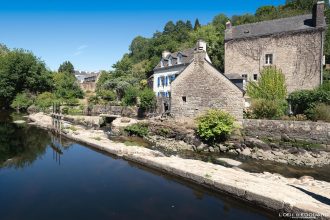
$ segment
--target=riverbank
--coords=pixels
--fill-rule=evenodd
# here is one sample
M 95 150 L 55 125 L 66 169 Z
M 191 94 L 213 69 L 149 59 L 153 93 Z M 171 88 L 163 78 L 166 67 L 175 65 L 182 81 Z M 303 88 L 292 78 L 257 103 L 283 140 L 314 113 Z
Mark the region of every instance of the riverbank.
M 314 213 L 320 219 L 330 219 L 330 183 L 322 181 L 314 180 L 313 178 L 305 177 L 299 179 L 291 178 L 285 178 L 277 174 L 266 173 L 258 174 L 252 174 L 236 168 L 228 168 L 223 166 L 192 159 L 184 159 L 172 156 L 168 157 L 157 151 L 135 146 L 128 146 L 122 143 L 117 143 L 112 141 L 107 138 L 107 134 L 100 130 L 87 130 L 79 126 L 73 126 L 65 129 L 63 135 L 73 140 L 84 143 L 97 149 L 105 151 L 123 158 L 166 173 L 177 176 L 204 186 L 213 190 L 220 191 L 269 209 L 277 213 Z M 34 121 L 34 124 L 46 129 L 51 129 L 51 120 L 50 116 L 40 113 L 29 116 L 30 120 Z

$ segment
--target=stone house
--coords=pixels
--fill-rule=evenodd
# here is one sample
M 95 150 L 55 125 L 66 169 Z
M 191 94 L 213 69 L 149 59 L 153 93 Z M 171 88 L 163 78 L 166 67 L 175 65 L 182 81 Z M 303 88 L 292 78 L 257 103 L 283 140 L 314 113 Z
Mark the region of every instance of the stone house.
M 261 70 L 265 67 L 270 66 L 275 66 L 283 71 L 286 78 L 287 89 L 289 93 L 296 90 L 307 89 L 312 89 L 318 86 L 322 83 L 323 55 L 323 48 L 326 26 L 324 14 L 324 2 L 318 2 L 314 7 L 312 14 L 303 15 L 286 18 L 236 26 L 232 26 L 228 21 L 225 33 L 225 73 L 228 77 L 234 74 L 238 77 L 244 78 L 244 82 L 259 79 Z
M 244 98 L 244 91 L 223 74 L 213 67 L 210 59 L 206 51 L 206 42 L 199 40 L 196 45 L 196 48 L 189 49 L 181 52 L 172 53 L 164 52 L 161 60 L 154 70 L 153 81 L 153 89 L 158 98 L 158 105 L 160 109 L 160 113 L 168 112 L 177 117 L 195 117 L 206 110 L 211 108 L 222 109 L 232 114 L 239 120 L 243 118 Z
M 223 74 L 218 71 L 208 60 L 206 57 L 206 52 L 202 50 L 198 50 L 194 52 L 193 61 L 180 73 L 171 86 L 171 102 L 170 111 L 175 116 L 182 117 L 195 117 L 209 109 L 219 109 L 224 110 L 230 113 L 238 120 L 243 119 L 244 99 L 244 91 Z

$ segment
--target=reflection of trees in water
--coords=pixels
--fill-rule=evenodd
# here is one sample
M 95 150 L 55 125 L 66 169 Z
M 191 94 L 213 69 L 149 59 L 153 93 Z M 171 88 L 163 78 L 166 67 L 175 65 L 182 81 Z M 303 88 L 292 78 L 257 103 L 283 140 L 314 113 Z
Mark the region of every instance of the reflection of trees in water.
M 4 120 L 7 122 L 0 121 L 0 167 L 6 166 L 7 167 L 21 168 L 32 164 L 37 158 L 45 153 L 46 147 L 50 142 L 50 139 L 46 132 L 38 128 L 29 126 L 25 127 L 20 127 L 15 124 L 8 122 L 8 120 Z

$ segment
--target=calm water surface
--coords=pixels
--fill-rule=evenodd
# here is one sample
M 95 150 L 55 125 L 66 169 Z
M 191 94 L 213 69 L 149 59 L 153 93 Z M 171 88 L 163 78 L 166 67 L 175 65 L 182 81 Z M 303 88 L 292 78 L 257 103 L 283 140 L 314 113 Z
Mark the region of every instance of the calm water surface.
M 223 195 L 216 194 L 205 189 L 142 167 L 132 163 L 93 150 L 85 146 L 55 137 L 43 130 L 30 126 L 18 126 L 10 122 L 15 119 L 20 119 L 19 115 L 2 115 L 0 117 L 0 220 L 15 219 L 33 220 L 46 219 L 179 219 L 273 219 L 274 215 Z

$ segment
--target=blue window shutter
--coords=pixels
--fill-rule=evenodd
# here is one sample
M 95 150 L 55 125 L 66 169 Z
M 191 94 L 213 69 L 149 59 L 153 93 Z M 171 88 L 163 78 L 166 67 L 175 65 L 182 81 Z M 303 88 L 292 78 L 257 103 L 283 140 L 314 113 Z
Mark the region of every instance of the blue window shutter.
M 166 83 L 165 83 L 167 87 L 168 83 L 168 77 L 167 75 L 165 81 L 166 79 Z
M 157 81 L 158 79 L 158 88 L 160 85 L 160 77 L 158 77 Z

